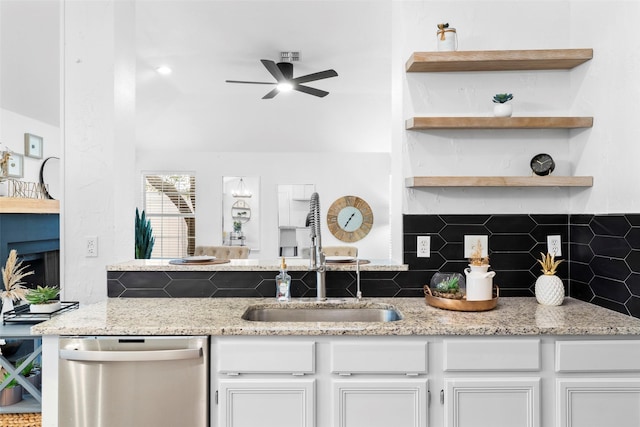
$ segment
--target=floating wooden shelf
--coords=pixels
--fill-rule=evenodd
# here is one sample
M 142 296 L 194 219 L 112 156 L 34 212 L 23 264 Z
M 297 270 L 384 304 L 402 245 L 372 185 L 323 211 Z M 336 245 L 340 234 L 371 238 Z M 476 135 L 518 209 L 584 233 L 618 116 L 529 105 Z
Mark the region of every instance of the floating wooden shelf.
M 569 70 L 593 58 L 593 49 L 550 49 L 548 50 L 513 50 L 491 51 L 466 51 L 444 52 L 414 52 L 406 63 L 406 72 L 439 72 L 472 71 L 502 71 L 525 70 Z
M 60 210 L 60 205 L 58 200 L 42 199 L 16 198 L 10 197 L 0 197 L 0 213 L 24 213 L 47 214 L 58 214 Z
M 406 130 L 447 129 L 560 129 L 589 128 L 593 126 L 593 117 L 412 117 L 406 121 Z
M 589 176 L 554 176 L 549 176 L 447 176 L 409 177 L 404 179 L 406 188 L 429 187 L 589 187 L 593 186 L 593 177 Z

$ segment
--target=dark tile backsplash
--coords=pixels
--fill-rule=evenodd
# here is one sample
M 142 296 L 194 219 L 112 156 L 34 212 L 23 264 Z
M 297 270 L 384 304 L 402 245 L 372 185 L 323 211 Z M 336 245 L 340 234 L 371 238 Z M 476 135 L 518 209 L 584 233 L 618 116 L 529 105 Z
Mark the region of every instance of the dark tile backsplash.
M 423 284 L 428 284 L 433 274 L 439 271 L 450 272 L 462 272 L 468 266 L 468 260 L 464 258 L 464 235 L 487 235 L 489 239 L 489 250 L 491 269 L 497 272 L 494 281 L 498 285 L 502 296 L 534 296 L 533 288 L 541 267 L 537 262 L 541 252 L 546 252 L 546 243 L 547 235 L 561 235 L 562 253 L 566 254 L 568 250 L 568 215 L 404 215 L 404 262 L 408 264 L 411 271 L 421 273 L 420 279 Z M 431 258 L 417 258 L 417 237 L 421 235 L 431 236 Z M 558 273 L 563 280 L 568 277 L 568 265 L 562 263 Z
M 450 271 L 461 272 L 466 266 L 467 260 L 463 258 L 463 240 L 465 234 L 489 235 L 490 261 L 492 270 L 496 271 L 494 282 L 498 285 L 502 296 L 533 296 L 535 280 L 541 272 L 537 260 L 541 252 L 546 252 L 546 235 L 560 235 L 562 240 L 562 258 L 568 261 L 561 264 L 558 273 L 566 285 L 567 295 L 640 318 L 640 214 L 590 215 L 404 215 L 404 262 L 408 264 L 414 281 L 427 283 L 436 271 Z M 416 237 L 420 235 L 431 235 L 432 258 L 417 258 Z
M 380 272 L 366 271 L 361 273 L 361 285 L 363 294 L 368 297 L 423 297 L 423 286 L 428 283 L 435 272 L 463 272 L 469 262 L 463 257 L 464 235 L 489 235 L 489 249 L 491 269 L 497 272 L 494 281 L 499 286 L 501 296 L 534 296 L 535 279 L 541 274 L 537 260 L 542 252 L 546 252 L 547 235 L 560 235 L 562 242 L 562 259 L 569 261 L 561 263 L 557 274 L 563 281 L 569 296 L 640 318 L 640 214 L 594 215 L 562 215 L 497 214 L 493 215 L 403 215 L 403 261 L 410 266 L 407 272 Z M 108 297 L 273 297 L 275 293 L 274 279 L 278 271 L 236 272 L 107 272 Z M 327 296 L 332 297 L 354 297 L 356 293 L 356 278 L 354 272 L 327 272 Z M 292 297 L 315 297 L 315 272 L 292 272 Z M 431 235 L 431 258 L 417 258 L 416 236 Z

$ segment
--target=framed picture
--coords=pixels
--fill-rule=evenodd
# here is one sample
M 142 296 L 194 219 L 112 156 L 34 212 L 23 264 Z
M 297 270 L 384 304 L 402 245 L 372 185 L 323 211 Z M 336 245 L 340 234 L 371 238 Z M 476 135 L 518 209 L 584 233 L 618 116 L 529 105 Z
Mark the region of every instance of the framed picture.
M 11 153 L 11 157 L 9 159 L 8 164 L 7 175 L 8 177 L 21 178 L 23 177 L 23 155 L 14 153 Z
M 25 155 L 29 157 L 41 159 L 43 156 L 43 138 L 39 136 L 27 133 L 24 134 L 25 144 Z

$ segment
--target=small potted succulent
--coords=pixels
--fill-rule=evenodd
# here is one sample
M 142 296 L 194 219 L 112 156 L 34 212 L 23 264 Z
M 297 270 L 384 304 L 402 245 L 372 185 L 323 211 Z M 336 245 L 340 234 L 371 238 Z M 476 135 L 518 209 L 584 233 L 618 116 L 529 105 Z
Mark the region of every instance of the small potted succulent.
M 58 287 L 48 286 L 42 286 L 38 285 L 36 289 L 32 289 L 27 292 L 24 299 L 30 304 L 30 311 L 33 313 L 51 313 L 60 309 L 61 307 L 61 302 L 56 299 L 58 296 L 60 291 Z
M 8 384 L 5 388 L 0 391 L 0 407 L 9 406 L 17 403 L 23 400 L 23 387 L 19 385 L 16 379 L 14 377 Z M 4 381 L 11 375 L 3 367 L 0 371 L 0 375 L 2 375 L 0 382 Z
M 432 295 L 436 297 L 443 298 L 461 300 L 465 297 L 465 281 L 463 276 L 458 273 L 435 273 L 431 281 Z
M 493 103 L 495 103 L 494 108 L 494 116 L 499 117 L 510 117 L 512 114 L 512 106 L 507 102 L 513 99 L 513 95 L 509 93 L 502 93 L 494 95 L 493 99 Z

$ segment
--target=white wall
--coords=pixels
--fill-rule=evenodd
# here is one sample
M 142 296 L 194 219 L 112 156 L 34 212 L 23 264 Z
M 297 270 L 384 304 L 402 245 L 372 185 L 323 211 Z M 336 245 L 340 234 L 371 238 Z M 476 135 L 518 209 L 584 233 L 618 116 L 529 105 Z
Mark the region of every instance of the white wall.
M 594 127 L 588 130 L 444 131 L 423 132 L 405 131 L 399 136 L 404 176 L 439 175 L 530 175 L 529 160 L 535 153 L 548 152 L 556 159 L 556 175 L 594 175 L 594 187 L 589 189 L 543 188 L 451 188 L 406 190 L 404 213 L 574 213 L 633 212 L 638 210 L 640 196 L 632 184 L 638 181 L 637 160 L 640 148 L 636 142 L 640 131 L 633 124 L 640 102 L 637 76 L 640 62 L 640 31 L 634 23 L 640 16 L 640 3 L 625 1 L 529 1 L 507 2 L 481 1 L 434 1 L 412 2 L 394 1 L 394 66 L 401 67 L 413 51 L 436 50 L 436 23 L 447 22 L 457 29 L 460 50 L 575 48 L 594 48 L 594 59 L 571 71 L 449 73 L 397 73 L 403 80 L 402 120 L 415 115 L 491 115 L 491 98 L 495 93 L 509 92 L 514 94 L 514 116 L 574 115 L 594 117 Z M 603 22 L 614 22 L 619 31 L 603 31 Z
M 39 182 L 39 174 L 42 163 L 47 157 L 59 157 L 61 152 L 60 135 L 60 128 L 16 113 L 8 110 L 0 109 L 0 142 L 2 146 L 6 146 L 13 152 L 24 155 L 24 133 L 30 133 L 43 137 L 43 155 L 42 159 L 38 159 L 25 156 L 23 167 L 24 176 L 20 180 L 30 182 Z
M 66 300 L 92 302 L 106 298 L 106 265 L 134 258 L 135 183 L 140 179 L 134 174 L 135 148 L 135 63 L 134 10 L 132 1 L 119 0 L 114 2 L 66 2 L 64 9 L 65 28 L 64 121 L 65 146 L 63 156 L 65 177 L 63 206 L 61 218 L 64 271 L 63 296 Z M 85 254 L 86 236 L 98 236 L 98 257 L 88 258 Z

